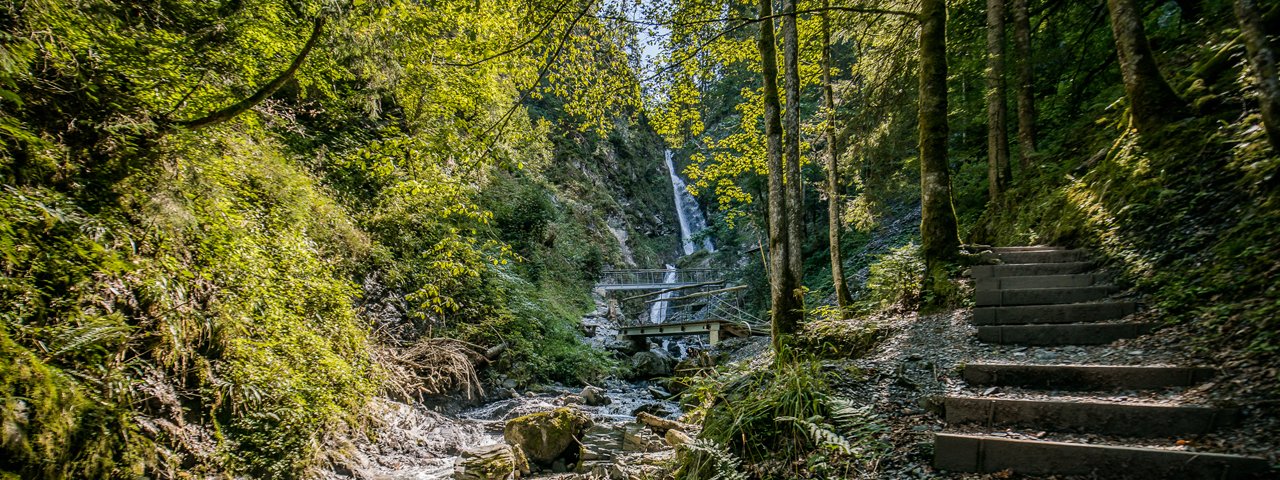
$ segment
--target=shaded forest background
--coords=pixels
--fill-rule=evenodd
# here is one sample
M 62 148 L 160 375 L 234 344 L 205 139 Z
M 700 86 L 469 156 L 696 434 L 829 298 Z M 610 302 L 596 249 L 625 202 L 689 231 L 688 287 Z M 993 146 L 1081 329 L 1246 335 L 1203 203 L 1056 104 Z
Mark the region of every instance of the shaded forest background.
M 328 442 L 361 429 L 363 406 L 376 395 L 418 401 L 453 392 L 449 381 L 414 381 L 402 353 L 425 339 L 447 337 L 506 352 L 483 373 L 524 384 L 592 381 L 618 372 L 616 361 L 579 341 L 578 318 L 594 308 L 587 288 L 611 265 L 652 267 L 675 261 L 680 240 L 661 151 L 669 144 L 712 218 L 721 263 L 738 266 L 760 300 L 768 298 L 764 266 L 752 249 L 764 237 L 765 174 L 757 22 L 697 20 L 755 17 L 756 5 L 703 1 L 654 4 L 638 11 L 669 29 L 657 74 L 640 71 L 636 6 L 542 2 L 279 1 L 169 2 L 25 0 L 0 5 L 0 396 L 3 400 L 0 472 L 10 477 L 178 477 L 184 472 L 301 478 L 328 466 Z M 1278 158 L 1261 121 L 1260 98 L 1231 1 L 1137 1 L 1158 66 L 1187 109 L 1156 134 L 1132 129 L 1105 1 L 1030 1 L 1031 57 L 1010 58 L 1009 73 L 1029 58 L 1036 109 L 1036 152 L 1024 157 L 1014 133 L 1008 189 L 993 201 L 989 187 L 985 1 L 947 1 L 948 160 L 962 239 L 995 244 L 1051 243 L 1092 248 L 1118 267 L 1188 339 L 1227 362 L 1273 363 L 1276 355 L 1280 221 L 1276 195 Z M 835 10 L 830 14 L 837 192 L 825 186 L 820 34 L 817 15 L 803 14 L 800 23 L 804 283 L 810 307 L 834 303 L 826 198 L 837 198 L 855 310 L 961 303 L 957 292 L 923 290 L 918 230 L 893 226 L 919 224 L 920 181 L 917 148 L 917 22 L 905 17 Z M 862 2 L 863 7 L 915 11 L 909 2 Z M 1280 31 L 1274 5 L 1260 16 L 1267 32 Z M 888 265 L 906 275 L 888 285 L 874 272 Z M 889 243 L 872 241 L 886 227 L 898 232 Z M 1010 114 L 1001 128 L 1016 133 L 1018 118 Z

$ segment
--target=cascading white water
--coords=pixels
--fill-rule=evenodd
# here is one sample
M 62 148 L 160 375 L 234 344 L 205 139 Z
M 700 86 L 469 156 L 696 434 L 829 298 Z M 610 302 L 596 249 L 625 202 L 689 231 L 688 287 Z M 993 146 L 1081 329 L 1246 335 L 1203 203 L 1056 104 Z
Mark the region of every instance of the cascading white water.
M 664 151 L 666 166 L 668 167 L 674 192 L 674 201 L 679 220 L 684 254 L 691 255 L 698 249 L 692 239 L 707 228 L 706 220 L 692 195 L 688 190 L 685 183 L 678 175 L 673 164 L 673 153 L 669 150 Z M 713 253 L 715 249 L 710 239 L 703 237 L 702 248 Z
M 651 305 L 649 315 L 650 323 L 661 323 L 665 321 L 668 313 L 668 302 L 665 300 L 671 297 L 674 292 L 666 292 L 658 295 L 655 302 Z M 677 270 L 672 264 L 665 265 L 666 270 L 663 281 L 664 284 L 671 284 L 676 282 L 677 278 Z

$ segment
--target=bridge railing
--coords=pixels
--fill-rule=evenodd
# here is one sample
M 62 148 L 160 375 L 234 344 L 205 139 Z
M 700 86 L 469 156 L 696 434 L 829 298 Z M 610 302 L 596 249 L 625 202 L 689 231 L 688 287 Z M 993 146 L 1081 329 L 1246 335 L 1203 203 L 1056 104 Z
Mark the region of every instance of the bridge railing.
M 600 280 L 596 285 L 600 287 L 636 285 L 661 285 L 666 284 L 685 285 L 718 281 L 722 279 L 721 270 L 715 269 L 634 269 L 630 270 L 607 270 L 602 272 Z M 671 281 L 667 281 L 670 276 L 674 277 Z
M 692 304 L 678 304 L 669 306 L 664 320 L 660 323 L 652 323 L 648 315 L 626 319 L 622 322 L 624 326 L 636 326 L 701 322 L 714 320 L 727 321 L 752 330 L 768 323 L 736 306 L 735 295 L 727 294 L 711 296 L 706 301 Z

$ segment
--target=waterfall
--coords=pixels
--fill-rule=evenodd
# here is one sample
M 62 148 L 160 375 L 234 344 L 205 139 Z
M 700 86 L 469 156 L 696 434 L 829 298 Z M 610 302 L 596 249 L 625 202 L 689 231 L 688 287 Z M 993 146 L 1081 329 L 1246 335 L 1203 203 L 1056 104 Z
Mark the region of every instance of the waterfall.
M 679 177 L 673 164 L 673 154 L 669 149 L 664 152 L 666 165 L 668 167 L 673 187 L 675 208 L 679 219 L 683 249 L 685 255 L 692 254 L 698 249 L 692 239 L 707 228 L 706 221 L 696 201 L 688 190 L 684 181 Z M 702 248 L 713 253 L 715 249 L 710 239 L 704 237 L 702 241 Z
M 658 295 L 656 301 L 651 305 L 649 315 L 650 323 L 661 323 L 665 321 L 668 313 L 668 304 L 665 300 L 671 297 L 674 292 L 666 292 Z M 672 284 L 676 282 L 677 278 L 677 269 L 672 265 L 668 264 L 664 266 L 666 270 L 663 281 L 664 284 Z

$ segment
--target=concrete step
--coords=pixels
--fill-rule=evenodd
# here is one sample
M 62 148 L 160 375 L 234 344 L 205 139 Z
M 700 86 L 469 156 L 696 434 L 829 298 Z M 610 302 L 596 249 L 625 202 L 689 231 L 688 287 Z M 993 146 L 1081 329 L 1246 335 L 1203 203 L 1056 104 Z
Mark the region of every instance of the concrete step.
M 1093 268 L 1092 262 L 1070 262 L 1068 263 L 1039 263 L 992 265 L 976 265 L 970 268 L 970 276 L 975 279 L 1012 277 L 1023 276 L 1060 275 L 1086 273 Z
M 982 255 L 986 259 L 996 259 L 1005 264 L 1027 264 L 1060 263 L 1080 262 L 1089 260 L 1090 255 L 1087 250 L 1032 250 L 997 252 Z
M 975 292 L 976 305 L 980 307 L 987 306 L 1061 305 L 1101 300 L 1106 298 L 1117 290 L 1114 286 L 1102 286 L 1039 288 L 1011 289 L 997 290 L 979 290 Z
M 995 247 L 991 247 L 988 249 L 995 253 L 1023 252 L 1026 251 L 1056 251 L 1069 250 L 1065 247 L 1041 245 L 1037 245 L 1033 246 L 1017 246 Z
M 990 343 L 1038 346 L 1080 345 L 1090 345 L 1107 344 L 1119 339 L 1135 338 L 1149 333 L 1157 328 L 1159 324 L 1149 323 L 1113 323 L 1107 324 L 1026 325 L 978 326 L 977 336 L 980 341 Z
M 1215 369 L 1200 367 L 1155 367 L 1133 366 L 991 364 L 971 363 L 964 366 L 963 377 L 968 384 L 1009 386 L 1035 388 L 1084 390 L 1113 389 L 1144 389 L 1177 386 L 1192 386 L 1206 381 L 1215 375 Z
M 1109 275 L 1099 274 L 1069 274 L 1067 275 L 1044 275 L 984 278 L 975 281 L 975 290 L 978 292 L 996 290 L 1042 288 L 1086 287 L 1104 284 L 1110 281 Z
M 1051 324 L 1097 322 L 1119 319 L 1136 312 L 1136 304 L 1132 302 L 1101 302 L 1097 303 L 1080 303 L 1061 305 L 1046 305 L 979 307 L 973 309 L 972 325 L 981 325 Z
M 1020 475 L 1042 476 L 1053 475 L 1075 475 L 1103 479 L 1249 480 L 1277 477 L 1265 459 L 1242 456 L 1145 448 L 1006 439 L 973 435 L 936 434 L 934 464 L 937 469 L 952 472 L 993 473 L 1007 470 Z
M 1236 425 L 1238 421 L 1236 410 L 1208 407 L 1149 404 L 1037 400 L 948 396 L 945 400 L 945 417 L 948 424 L 978 424 L 990 428 L 1013 426 L 1053 431 L 1082 432 L 1135 436 L 1170 436 L 1186 434 L 1201 434 Z

